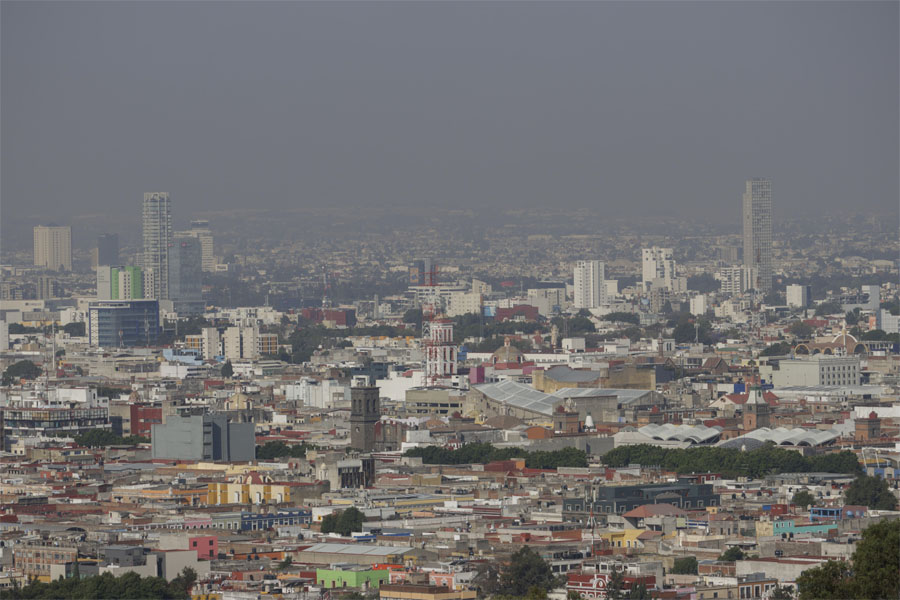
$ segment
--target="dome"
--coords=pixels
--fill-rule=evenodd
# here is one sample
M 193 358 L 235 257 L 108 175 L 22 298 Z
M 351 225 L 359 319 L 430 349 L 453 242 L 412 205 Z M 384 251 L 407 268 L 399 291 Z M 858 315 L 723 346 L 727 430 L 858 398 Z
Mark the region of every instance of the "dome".
M 509 337 L 505 339 L 504 345 L 492 353 L 492 363 L 517 363 L 522 362 L 522 352 L 516 347 L 511 345 Z
M 859 342 L 854 336 L 846 332 L 842 332 L 834 336 L 834 337 L 831 341 L 832 344 L 839 343 L 845 346 L 855 345 Z

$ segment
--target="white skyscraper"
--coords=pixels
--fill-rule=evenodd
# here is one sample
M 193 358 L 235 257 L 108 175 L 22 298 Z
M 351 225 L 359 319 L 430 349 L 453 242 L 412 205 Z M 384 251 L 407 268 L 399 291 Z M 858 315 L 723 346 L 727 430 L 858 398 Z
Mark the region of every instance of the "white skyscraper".
M 668 289 L 672 289 L 675 276 L 675 262 L 673 258 L 673 250 L 669 248 L 652 247 L 642 249 L 642 285 L 645 290 L 662 287 Z
M 602 261 L 592 260 L 577 261 L 574 271 L 574 304 L 576 308 L 596 308 L 605 302 L 606 291 L 604 282 L 605 278 L 605 265 Z
M 72 271 L 71 246 L 71 226 L 37 226 L 33 228 L 34 244 L 34 265 L 56 271 Z
M 173 246 L 174 238 L 172 226 L 171 205 L 168 193 L 144 193 L 142 220 L 143 242 L 143 257 L 142 264 L 144 271 L 153 270 L 153 288 L 146 288 L 145 296 L 160 299 L 169 299 L 169 249 Z
M 180 232 L 178 235 L 197 238 L 200 241 L 202 270 L 205 272 L 215 272 L 216 268 L 216 260 L 214 254 L 214 241 L 212 233 L 209 226 L 209 222 L 205 220 L 196 220 L 191 222 L 191 230 L 184 232 Z
M 746 182 L 746 189 L 743 195 L 743 259 L 745 267 L 756 269 L 756 280 L 749 282 L 749 287 L 761 292 L 771 291 L 773 270 L 772 264 L 773 222 L 772 189 L 771 179 L 755 178 Z
M 806 308 L 809 304 L 809 292 L 810 286 L 793 284 L 786 287 L 786 300 L 789 307 L 796 308 Z

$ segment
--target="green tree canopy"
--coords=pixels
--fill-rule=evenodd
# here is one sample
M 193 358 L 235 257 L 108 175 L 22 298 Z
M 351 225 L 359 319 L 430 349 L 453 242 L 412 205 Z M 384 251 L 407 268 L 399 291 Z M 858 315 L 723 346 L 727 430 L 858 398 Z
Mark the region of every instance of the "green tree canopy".
M 17 382 L 21 379 L 32 380 L 37 379 L 41 374 L 43 370 L 30 360 L 22 360 L 11 365 L 3 372 L 2 379 L 2 384 L 7 386 Z
M 555 451 L 530 451 L 520 448 L 498 448 L 488 443 L 469 443 L 455 450 L 451 450 L 437 446 L 432 446 L 412 448 L 404 452 L 406 456 L 423 458 L 423 464 L 485 464 L 491 462 L 524 457 L 527 468 L 546 469 L 553 469 L 561 467 L 584 467 L 588 466 L 586 453 L 573 447 L 566 448 Z
M 854 480 L 845 492 L 844 496 L 846 504 L 855 505 L 864 505 L 871 509 L 886 510 L 895 510 L 897 506 L 897 500 L 886 480 L 875 476 L 861 475 Z
M 789 332 L 795 336 L 802 339 L 808 339 L 814 333 L 814 328 L 810 325 L 801 321 L 794 321 L 789 327 Z
M 720 473 L 727 477 L 743 476 L 758 477 L 773 473 L 796 472 L 822 472 L 856 474 L 862 472 L 856 455 L 849 451 L 806 457 L 792 451 L 768 445 L 748 451 L 730 448 L 710 447 L 695 447 L 683 449 L 669 449 L 645 444 L 616 447 L 602 457 L 604 464 L 611 467 L 623 467 L 633 463 L 648 466 L 655 465 L 681 473 L 702 473 L 709 472 Z
M 307 451 L 313 447 L 304 443 L 297 445 L 289 445 L 279 441 L 277 442 L 269 442 L 261 446 L 256 446 L 256 459 L 269 460 L 285 457 L 296 458 L 305 458 Z
M 348 507 L 350 508 L 327 515 L 322 519 L 321 530 L 322 533 L 337 533 L 343 536 L 348 536 L 353 532 L 357 532 L 362 530 L 362 524 L 365 519 L 364 514 L 355 507 Z
M 681 558 L 675 559 L 672 571 L 675 574 L 692 574 L 696 575 L 698 572 L 698 562 L 696 556 L 688 556 Z
M 816 503 L 816 499 L 809 491 L 805 490 L 801 490 L 793 495 L 791 503 L 797 506 L 805 508 L 808 506 L 814 506 Z
M 510 562 L 502 568 L 500 579 L 500 593 L 516 597 L 525 597 L 531 589 L 535 587 L 546 592 L 554 587 L 555 581 L 550 565 L 533 550 L 527 546 L 523 546 L 511 556 Z
M 831 560 L 818 567 L 804 571 L 797 580 L 800 600 L 843 600 L 849 598 L 864 600 L 879 600 L 900 597 L 900 520 L 893 519 L 874 524 L 865 529 L 849 562 Z
M 227 360 L 224 364 L 221 370 L 222 377 L 226 378 L 230 378 L 233 376 L 234 372 L 232 364 L 230 360 Z
M 169 583 L 163 577 L 142 577 L 133 571 L 117 577 L 109 573 L 82 579 L 73 577 L 60 579 L 48 583 L 34 582 L 20 588 L 13 587 L 0 590 L 0 600 L 39 600 L 90 599 L 153 600 L 187 600 L 190 596 L 190 591 L 197 579 L 196 572 L 187 567 Z
M 129 445 L 133 446 L 143 443 L 149 443 L 151 440 L 141 436 L 133 435 L 122 438 L 108 429 L 93 429 L 80 435 L 75 436 L 74 440 L 79 446 L 88 447 L 103 447 L 123 445 Z
M 731 562 L 743 560 L 745 556 L 744 552 L 740 548 L 736 546 L 732 546 L 725 551 L 719 558 L 720 561 L 726 561 Z

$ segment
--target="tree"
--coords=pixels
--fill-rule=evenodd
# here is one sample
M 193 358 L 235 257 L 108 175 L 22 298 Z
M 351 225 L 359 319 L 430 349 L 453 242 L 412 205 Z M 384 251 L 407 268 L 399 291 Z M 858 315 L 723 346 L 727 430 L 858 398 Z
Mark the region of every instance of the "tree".
M 861 475 L 853 481 L 844 494 L 845 503 L 851 505 L 864 505 L 871 509 L 886 510 L 895 510 L 897 506 L 897 501 L 886 480 L 878 477 Z
M 900 520 L 891 520 L 877 523 L 865 529 L 849 562 L 839 561 L 829 561 L 818 567 L 804 571 L 797 580 L 800 600 L 841 600 L 845 598 L 853 598 L 863 600 L 879 600 L 889 598 L 897 598 L 900 593 L 900 570 L 896 569 L 900 561 Z
M 759 356 L 783 356 L 791 353 L 792 347 L 788 342 L 777 342 L 770 345 L 761 352 Z
M 819 304 L 816 308 L 815 313 L 816 316 L 823 316 L 837 314 L 842 312 L 840 304 L 833 302 L 824 302 Z
M 353 506 L 342 511 L 327 515 L 322 519 L 321 530 L 322 533 L 337 533 L 343 536 L 348 536 L 355 531 L 361 531 L 364 518 L 364 514 Z
M 809 506 L 814 506 L 816 503 L 816 499 L 809 491 L 805 490 L 801 490 L 793 495 L 791 502 L 796 506 L 805 508 Z
M 537 587 L 545 592 L 553 588 L 555 581 L 551 568 L 537 553 L 528 546 L 524 546 L 512 555 L 509 564 L 504 566 L 500 579 L 500 592 L 509 595 L 519 597 L 526 596 L 533 587 Z
M 769 600 L 793 600 L 794 596 L 794 588 L 791 586 L 783 586 L 776 584 L 775 588 L 773 588 L 769 597 Z
M 810 325 L 801 321 L 794 321 L 789 328 L 789 332 L 795 336 L 802 339 L 808 339 L 814 331 L 814 328 Z
M 850 565 L 842 561 L 829 560 L 821 566 L 806 570 L 798 577 L 796 582 L 799 590 L 799 600 L 844 600 L 850 598 L 858 598 L 853 589 L 853 583 L 850 576 Z
M 745 556 L 744 552 L 740 548 L 736 546 L 732 546 L 725 551 L 719 558 L 720 561 L 734 562 L 736 561 L 743 560 Z
M 41 374 L 43 370 L 30 360 L 22 360 L 11 365 L 3 372 L 2 379 L 2 385 L 6 386 L 11 385 L 21 379 L 32 380 L 37 379 Z
M 292 558 L 291 556 L 287 556 L 283 561 L 281 561 L 277 567 L 277 570 L 285 570 L 289 568 L 292 564 Z
M 624 582 L 624 577 L 621 571 L 613 567 L 612 571 L 608 577 L 606 589 L 607 589 L 607 600 L 623 600 Z
M 226 361 L 221 370 L 222 377 L 227 378 L 231 378 L 234 373 L 233 367 L 230 360 Z
M 698 562 L 696 556 L 689 556 L 687 557 L 679 558 L 674 561 L 672 572 L 674 574 L 692 574 L 696 575 L 698 572 Z
M 72 337 L 81 337 L 85 336 L 85 322 L 72 322 L 67 324 L 62 328 L 65 333 Z
M 630 600 L 651 600 L 652 596 L 650 592 L 647 588 L 642 582 L 637 584 L 633 585 L 629 591 L 628 598 Z
M 862 538 L 857 544 L 852 557 L 856 592 L 857 597 L 875 599 L 900 597 L 900 545 L 900 520 L 890 520 L 877 523 L 866 528 L 862 533 Z
M 403 323 L 408 323 L 414 325 L 416 329 L 421 328 L 423 319 L 423 311 L 419 307 L 414 309 L 410 309 L 405 312 L 403 318 Z

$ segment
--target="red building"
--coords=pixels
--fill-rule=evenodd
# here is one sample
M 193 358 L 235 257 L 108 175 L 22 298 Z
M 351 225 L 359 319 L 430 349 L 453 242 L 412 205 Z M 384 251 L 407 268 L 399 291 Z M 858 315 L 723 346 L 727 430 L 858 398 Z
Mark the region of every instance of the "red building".
M 589 600 L 602 599 L 607 598 L 606 588 L 609 576 L 607 573 L 588 574 L 570 573 L 567 576 L 567 583 L 566 588 L 567 592 L 572 591 L 576 592 L 581 598 Z M 655 586 L 655 577 L 651 576 L 637 577 L 624 575 L 622 587 L 624 591 L 630 590 L 633 586 L 642 584 L 649 589 Z
M 130 425 L 131 435 L 136 435 L 149 438 L 151 436 L 152 424 L 162 424 L 162 407 L 157 405 L 147 404 L 132 404 L 130 408 Z
M 195 537 L 190 537 L 188 542 L 190 550 L 196 550 L 197 552 L 198 559 L 205 559 L 212 560 L 218 558 L 218 540 L 217 536 L 199 536 Z

